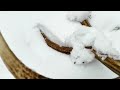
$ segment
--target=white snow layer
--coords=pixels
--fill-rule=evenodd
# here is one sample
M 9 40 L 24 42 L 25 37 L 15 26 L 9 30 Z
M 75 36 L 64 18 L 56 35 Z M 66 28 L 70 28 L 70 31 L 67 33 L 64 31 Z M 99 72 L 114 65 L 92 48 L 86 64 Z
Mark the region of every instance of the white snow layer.
M 118 11 L 92 11 L 91 15 L 91 19 L 89 20 L 92 26 L 96 28 L 96 29 L 105 32 L 103 31 L 108 31 L 108 32 L 112 30 L 113 30 L 113 28 L 117 27 L 115 26 L 120 26 L 120 17 L 119 19 L 120 12 Z
M 114 59 L 115 60 L 120 60 L 120 53 L 115 49 L 111 40 L 107 37 L 106 37 L 104 33 L 99 32 L 99 33 L 95 35 L 97 35 L 96 39 L 94 43 L 94 48 L 99 54 L 103 54 L 109 57 Z
M 87 64 L 93 61 L 94 59 L 95 61 L 94 56 L 94 55 L 91 51 L 84 48 L 82 47 L 84 46 L 76 45 L 73 47 L 73 49 L 71 53 L 71 59 L 73 63 L 74 61 L 74 64 L 81 64 L 79 65 Z
M 71 53 L 71 58 L 73 63 L 78 64 L 84 64 L 92 62 L 92 61 L 96 59 L 94 59 L 94 55 L 90 50 L 83 48 L 86 46 L 93 46 L 95 50 L 96 50 L 98 54 L 102 56 L 103 58 L 108 56 L 115 59 L 116 60 L 120 59 L 119 55 L 120 55 L 118 51 L 115 50 L 115 48 L 113 48 L 112 43 L 104 34 L 104 33 L 99 31 L 92 27 L 80 26 L 80 25 L 74 29 L 78 31 L 76 31 L 66 39 L 65 44 L 57 37 L 52 33 L 48 29 L 45 25 L 39 24 L 38 23 L 37 28 L 46 34 L 50 40 L 51 40 L 62 46 L 64 46 L 64 45 L 69 47 L 73 47 L 73 49 Z
M 56 36 L 51 32 L 50 31 L 46 26 L 41 24 L 36 24 L 38 25 L 34 27 L 37 28 L 40 32 L 40 30 L 46 35 L 47 35 L 48 38 L 52 41 L 58 44 L 59 45 L 64 46 L 64 43 Z
M 68 11 L 67 16 L 68 20 L 72 21 L 76 21 L 81 22 L 87 19 L 88 19 L 89 15 L 90 17 L 91 11 Z
M 70 36 L 66 39 L 65 44 L 66 46 L 73 47 L 73 49 L 71 53 L 71 58 L 74 64 L 85 64 L 93 61 L 94 59 L 94 55 L 93 52 L 92 54 L 90 50 L 86 49 L 85 50 L 85 46 L 92 46 L 96 36 L 95 32 L 97 31 L 93 28 L 89 27 L 82 26 Z
M 87 46 L 91 46 L 96 50 L 98 54 L 102 56 L 102 55 L 104 56 L 103 59 L 104 60 L 107 56 L 116 60 L 120 60 L 120 53 L 113 47 L 112 42 L 113 41 L 108 40 L 110 39 L 106 37 L 103 32 L 101 32 L 95 29 L 96 28 L 82 26 L 82 27 L 79 28 L 79 30 L 74 32 L 71 36 L 66 39 L 66 45 L 70 47 L 73 47 L 73 49 L 71 53 L 71 58 L 73 62 L 73 63 L 78 64 L 84 64 L 92 62 L 94 59 L 95 61 L 94 56 L 94 54 L 89 50 L 84 48 Z
M 2 31 L 2 33 L 8 44 L 17 57 L 27 66 L 30 68 L 43 75 L 50 78 L 66 79 L 66 78 L 70 79 L 91 78 L 97 79 L 95 78 L 110 78 L 114 78 L 118 76 L 112 72 L 98 61 L 93 62 L 88 65 L 84 65 L 84 68 L 78 65 L 74 65 L 74 64 L 70 62 L 70 60 L 69 56 L 59 53 L 55 51 L 50 48 L 45 44 L 44 40 L 38 31 L 33 30 L 33 26 L 37 24 L 36 23 L 40 22 L 41 24 L 46 26 L 52 33 L 63 41 L 65 40 L 65 38 L 72 34 L 75 30 L 76 31 L 74 26 L 72 22 L 71 25 L 66 19 L 66 12 L 60 12 L 54 11 L 56 12 L 51 11 L 47 11 L 43 12 L 42 11 L 38 12 L 0 12 L 0 28 Z M 104 26 L 108 25 L 104 25 L 105 20 L 104 15 L 100 14 L 96 14 L 96 12 L 94 12 L 92 17 L 95 16 L 90 21 L 93 27 L 94 26 L 97 30 L 101 30 L 105 31 Z M 118 39 L 120 34 L 120 32 L 113 32 L 115 33 L 111 33 L 106 37 L 109 37 L 112 42 L 114 43 L 114 47 L 119 51 L 120 51 L 120 46 L 119 48 L 120 43 Z M 30 43 L 29 47 L 26 41 L 26 36 L 29 32 L 30 34 Z M 110 20 L 108 21 L 109 23 L 112 18 L 110 13 L 105 12 L 98 12 L 101 13 L 107 13 L 107 18 L 110 14 Z M 116 15 L 113 19 L 120 16 L 120 14 L 114 14 Z M 115 19 L 118 21 L 120 21 L 119 19 Z M 115 20 L 114 22 L 112 23 L 116 22 Z M 80 25 L 79 22 L 78 25 Z M 99 28 L 101 27 L 102 29 Z M 3 73 L 5 72 L 0 72 Z

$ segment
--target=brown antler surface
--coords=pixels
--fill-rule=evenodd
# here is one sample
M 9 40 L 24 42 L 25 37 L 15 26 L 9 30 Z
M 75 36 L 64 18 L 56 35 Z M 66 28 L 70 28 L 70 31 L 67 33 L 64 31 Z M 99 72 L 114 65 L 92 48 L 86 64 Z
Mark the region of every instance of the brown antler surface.
M 0 34 L 0 55 L 3 60 L 5 64 L 9 70 L 13 75 L 16 79 L 47 79 L 47 78 L 37 73 L 23 64 L 14 54 L 10 49 L 4 39 L 1 33 Z

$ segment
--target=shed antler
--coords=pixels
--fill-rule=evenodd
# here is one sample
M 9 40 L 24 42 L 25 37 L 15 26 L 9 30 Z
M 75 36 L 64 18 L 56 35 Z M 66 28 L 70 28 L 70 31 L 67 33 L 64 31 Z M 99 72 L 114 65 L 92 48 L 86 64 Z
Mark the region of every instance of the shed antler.
M 69 47 L 61 46 L 50 40 L 47 36 L 48 35 L 45 35 L 42 31 L 41 29 L 40 31 L 41 33 L 48 46 L 59 52 L 70 55 L 71 52 L 73 48 L 71 47 Z M 93 48 L 91 46 L 87 46 L 84 48 L 91 49 Z
M 101 57 L 98 56 L 95 50 L 93 50 L 91 51 L 95 54 L 95 58 L 107 67 L 112 71 L 118 75 L 120 76 L 120 61 L 116 60 L 113 59 L 108 57 L 103 61 L 101 58 Z M 47 36 L 48 35 L 45 35 L 42 31 L 41 29 L 40 31 L 41 33 L 46 42 L 47 45 L 55 50 L 56 50 L 62 53 L 67 54 L 69 55 L 71 52 L 73 48 L 71 47 L 69 47 L 61 46 L 50 40 Z M 84 20 L 81 24 L 86 26 L 91 27 L 90 22 L 89 24 L 88 20 Z M 90 49 L 93 47 L 89 46 L 87 47 L 84 48 Z
M 120 79 L 120 77 L 116 77 L 118 78 L 114 78 L 116 79 Z
M 0 55 L 3 60 L 5 64 L 9 70 L 13 75 L 16 79 L 47 79 L 47 78 L 37 73 L 23 64 L 13 53 L 8 46 L 3 37 L 1 33 L 0 34 Z

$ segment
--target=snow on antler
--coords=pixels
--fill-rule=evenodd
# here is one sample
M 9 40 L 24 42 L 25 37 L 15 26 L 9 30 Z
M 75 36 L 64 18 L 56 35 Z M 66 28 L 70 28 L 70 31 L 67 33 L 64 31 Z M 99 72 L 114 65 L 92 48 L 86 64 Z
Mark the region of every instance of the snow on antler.
M 109 40 L 109 39 L 104 33 L 100 32 L 96 34 L 98 36 L 96 38 L 93 46 L 96 51 L 97 51 L 99 55 L 102 54 L 107 55 L 109 57 L 114 59 L 115 60 L 120 60 L 120 54 L 113 46 L 113 44 L 111 40 Z
M 89 15 L 90 17 L 91 11 L 68 11 L 67 16 L 68 20 L 73 21 L 83 22 L 84 20 L 88 19 Z
M 86 63 L 92 62 L 94 60 L 94 56 L 93 53 L 90 52 L 92 51 L 84 48 L 86 46 L 92 46 L 95 51 L 96 49 L 97 54 L 102 57 L 104 56 L 103 60 L 107 59 L 104 57 L 109 57 L 114 59 L 115 60 L 120 60 L 120 53 L 113 47 L 112 42 L 113 41 L 111 41 L 105 36 L 103 32 L 98 31 L 95 29 L 91 27 L 84 27 L 79 30 L 74 32 L 71 36 L 66 39 L 66 45 L 72 47 L 73 47 L 73 49 L 71 53 L 71 57 L 72 61 L 76 63 L 77 64 L 82 64 L 83 62 Z
M 118 60 L 119 59 L 119 54 L 113 47 L 110 40 L 108 39 L 107 38 L 104 34 L 105 33 L 99 32 L 95 29 L 95 28 L 83 26 L 78 29 L 78 31 L 75 31 L 72 35 L 67 38 L 65 43 L 61 44 L 60 44 L 61 42 L 57 37 L 52 34 L 51 33 L 49 30 L 47 30 L 45 26 L 39 25 L 39 29 L 40 29 L 42 34 L 46 41 L 48 45 L 49 46 L 53 48 L 58 51 L 68 54 L 70 54 L 71 60 L 74 62 L 72 63 L 80 64 L 92 62 L 94 59 L 94 55 L 91 51 L 90 49 L 89 49 L 84 47 L 88 47 L 93 46 L 93 47 L 97 52 L 98 55 L 102 55 L 101 54 L 105 56 L 106 57 L 108 56 Z M 105 57 L 104 59 L 106 59 Z M 56 40 L 53 40 L 54 39 Z M 59 43 L 56 43 L 57 42 Z M 104 43 L 101 43 L 102 42 Z
M 77 31 L 76 31 L 70 36 L 66 39 L 65 44 L 66 46 L 73 47 L 73 49 L 70 55 L 72 61 L 76 64 L 84 64 L 92 62 L 92 61 L 96 59 L 94 59 L 95 57 L 93 53 L 92 53 L 90 49 L 87 49 L 84 47 L 89 46 L 93 46 L 96 36 L 95 32 L 97 31 L 95 29 L 91 27 L 86 27 L 84 26 L 82 27 Z
M 51 32 L 50 31 L 46 26 L 41 24 L 37 24 L 36 27 L 37 28 L 46 35 L 47 35 L 47 39 L 48 38 L 52 41 L 60 45 L 61 46 L 63 46 L 64 45 L 62 41 L 56 36 Z

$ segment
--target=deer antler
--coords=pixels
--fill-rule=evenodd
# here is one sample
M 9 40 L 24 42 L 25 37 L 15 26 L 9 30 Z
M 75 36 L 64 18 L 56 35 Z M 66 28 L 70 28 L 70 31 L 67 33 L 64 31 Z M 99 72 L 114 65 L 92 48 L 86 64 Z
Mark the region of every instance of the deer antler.
M 91 51 L 95 54 L 95 58 L 107 67 L 112 71 L 118 75 L 120 76 L 120 61 L 116 60 L 113 59 L 108 57 L 103 61 L 101 58 L 101 57 L 98 56 L 95 50 L 93 50 Z M 48 35 L 45 35 L 40 29 L 40 31 L 48 46 L 54 49 L 55 50 L 60 51 L 58 52 L 64 53 L 69 55 L 71 52 L 73 48 L 72 47 L 68 47 L 62 46 L 62 47 L 59 45 L 50 40 L 47 36 Z M 81 24 L 86 26 L 91 27 L 90 23 L 86 20 L 84 20 Z M 89 49 L 93 48 L 90 46 L 88 47 L 84 47 L 88 49 Z
M 120 79 L 120 77 L 116 77 L 118 78 L 114 78 L 116 79 Z
M 0 55 L 2 58 L 5 64 L 9 70 L 13 75 L 16 79 L 47 79 L 47 78 L 41 75 L 30 69 L 21 62 L 13 53 L 8 46 L 3 37 L 1 33 L 0 34 Z
M 41 33 L 48 46 L 59 52 L 64 53 L 69 55 L 73 48 L 71 47 L 69 47 L 61 46 L 55 43 L 48 38 L 42 31 L 41 29 L 40 31 Z M 91 46 L 87 46 L 84 48 L 91 49 L 93 48 Z

